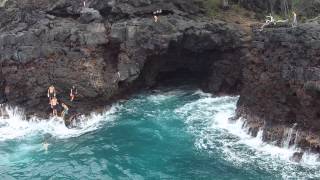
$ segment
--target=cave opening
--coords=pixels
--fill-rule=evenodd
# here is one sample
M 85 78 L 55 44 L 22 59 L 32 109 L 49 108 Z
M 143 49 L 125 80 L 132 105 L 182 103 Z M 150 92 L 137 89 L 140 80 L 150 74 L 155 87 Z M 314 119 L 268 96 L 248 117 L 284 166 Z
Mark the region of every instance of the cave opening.
M 189 50 L 174 48 L 170 48 L 170 51 L 166 52 L 165 54 L 152 56 L 148 57 L 141 74 L 139 80 L 139 82 L 143 84 L 144 87 L 153 88 L 160 86 L 173 86 L 190 85 L 198 87 L 202 89 L 207 89 L 208 82 L 209 82 L 215 67 L 214 66 L 214 62 L 218 61 L 221 57 L 221 53 L 219 51 L 201 52 L 193 52 Z
M 117 83 L 122 92 L 128 92 L 128 90 L 139 89 L 156 89 L 159 87 L 173 87 L 190 86 L 201 89 L 206 92 L 217 94 L 234 95 L 238 95 L 241 90 L 242 84 L 242 66 L 244 65 L 241 60 L 242 55 L 240 49 L 234 49 L 212 48 L 205 50 L 201 50 L 186 48 L 182 45 L 178 43 L 172 43 L 165 52 L 160 52 L 147 56 L 142 68 L 137 79 L 132 82 L 124 80 Z

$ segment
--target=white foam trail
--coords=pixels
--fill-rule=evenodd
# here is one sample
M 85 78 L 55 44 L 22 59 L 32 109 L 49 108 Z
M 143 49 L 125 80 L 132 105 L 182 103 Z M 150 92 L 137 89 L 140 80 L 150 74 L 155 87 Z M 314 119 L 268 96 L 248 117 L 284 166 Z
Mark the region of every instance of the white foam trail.
M 252 137 L 248 132 L 250 130 L 245 128 L 245 119 L 240 118 L 238 121 L 228 120 L 235 115 L 236 105 L 238 97 L 213 97 L 207 94 L 199 92 L 195 92 L 202 97 L 198 100 L 187 104 L 175 110 L 176 114 L 183 117 L 190 133 L 194 134 L 196 138 L 195 145 L 198 149 L 202 150 L 217 152 L 215 151 L 222 152 L 223 157 L 235 165 L 241 167 L 247 163 L 254 164 L 268 171 L 272 170 L 281 171 L 284 179 L 295 177 L 303 177 L 305 176 L 304 172 L 296 171 L 298 165 L 303 168 L 312 169 L 308 177 L 318 177 L 320 176 L 317 170 L 320 164 L 317 160 L 319 156 L 314 154 L 306 153 L 303 156 L 301 163 L 298 164 L 290 161 L 290 157 L 296 152 L 300 150 L 292 145 L 289 149 L 289 144 L 295 127 L 292 128 L 286 133 L 287 137 L 283 147 L 279 147 L 262 141 L 263 130 L 259 130 L 257 137 Z
M 147 100 L 152 101 L 154 103 L 158 104 L 162 103 L 162 102 L 177 96 L 177 95 L 182 94 L 182 91 L 176 90 L 175 91 L 171 91 L 165 92 L 154 94 L 147 96 Z
M 297 124 L 294 124 L 293 127 L 290 128 L 285 130 L 284 133 L 283 138 L 284 136 L 282 143 L 282 147 L 286 148 L 290 148 L 290 141 L 291 141 L 294 130 Z
M 0 141 L 10 140 L 11 139 L 22 138 L 25 136 L 30 136 L 38 134 L 50 134 L 58 138 L 66 138 L 78 136 L 88 132 L 93 131 L 99 128 L 103 122 L 109 122 L 114 120 L 115 118 L 114 114 L 117 110 L 119 105 L 115 105 L 110 108 L 112 109 L 106 111 L 102 114 L 98 114 L 94 113 L 87 117 L 81 117 L 81 123 L 76 126 L 78 127 L 74 129 L 70 129 L 65 126 L 63 120 L 60 118 L 53 118 L 46 120 L 41 119 L 33 118 L 28 121 L 26 119 L 24 113 L 21 109 L 16 108 L 6 107 L 6 111 L 9 117 L 4 116 L 0 117 Z

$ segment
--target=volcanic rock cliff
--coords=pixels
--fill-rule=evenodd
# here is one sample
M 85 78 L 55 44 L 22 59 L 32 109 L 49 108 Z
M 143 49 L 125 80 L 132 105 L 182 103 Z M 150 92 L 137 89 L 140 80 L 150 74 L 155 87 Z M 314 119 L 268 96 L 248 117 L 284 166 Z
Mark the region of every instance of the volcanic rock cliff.
M 248 119 L 248 126 L 251 127 L 253 134 L 256 134 L 259 129 L 264 129 L 263 139 L 274 143 L 281 146 L 286 139 L 290 145 L 296 144 L 301 147 L 311 147 L 311 151 L 320 151 L 320 141 L 319 137 L 320 131 L 320 41 L 320 26 L 318 21 L 308 22 L 295 28 L 286 28 L 266 29 L 262 32 L 256 32 L 254 36 L 250 52 L 250 56 L 247 60 L 243 70 L 243 81 L 245 83 L 241 92 L 241 97 L 238 103 L 238 113 Z
M 89 0 L 84 7 L 83 1 L 77 0 L 18 0 L 8 0 L 1 9 L 0 30 L 0 102 L 23 107 L 29 115 L 47 116 L 49 109 L 46 94 L 48 86 L 52 83 L 57 89 L 60 100 L 67 101 L 71 85 L 77 85 L 79 96 L 77 103 L 69 103 L 72 109 L 77 109 L 82 112 L 88 112 L 136 89 L 143 87 L 151 87 L 164 80 L 179 77 L 183 79 L 193 78 L 197 79 L 198 85 L 205 90 L 214 93 L 240 94 L 237 114 L 247 118 L 247 125 L 255 136 L 260 129 L 264 129 L 264 140 L 283 145 L 283 138 L 289 136 L 288 128 L 294 127 L 294 132 L 290 134 L 289 144 L 295 143 L 303 147 L 312 147 L 312 150 L 319 151 L 319 130 L 320 110 L 318 105 L 320 72 L 319 64 L 320 30 L 317 22 L 303 24 L 296 28 L 288 28 L 266 29 L 262 32 L 245 33 L 239 25 L 206 17 L 202 1 L 190 0 Z M 158 22 L 153 20 L 153 12 L 162 9 Z
M 75 109 L 88 112 L 96 106 L 106 104 L 110 99 L 127 92 L 137 86 L 154 86 L 158 79 L 167 79 L 182 73 L 187 77 L 197 77 L 202 86 L 214 92 L 237 92 L 240 86 L 241 72 L 240 52 L 244 34 L 238 26 L 219 21 L 206 18 L 201 3 L 191 0 L 131 1 L 113 0 L 97 1 L 87 1 L 85 8 L 81 0 L 64 1 L 46 0 L 34 2 L 32 0 L 18 1 L 9 0 L 1 10 L 0 28 L 0 39 L 1 87 L 0 98 L 2 102 L 6 101 L 10 104 L 24 107 L 29 114 L 35 113 L 44 117 L 48 112 L 46 93 L 48 87 L 51 83 L 56 86 L 60 99 L 66 101 L 71 86 L 76 85 L 80 94 L 79 102 L 71 105 Z M 153 12 L 162 9 L 158 22 L 154 22 Z

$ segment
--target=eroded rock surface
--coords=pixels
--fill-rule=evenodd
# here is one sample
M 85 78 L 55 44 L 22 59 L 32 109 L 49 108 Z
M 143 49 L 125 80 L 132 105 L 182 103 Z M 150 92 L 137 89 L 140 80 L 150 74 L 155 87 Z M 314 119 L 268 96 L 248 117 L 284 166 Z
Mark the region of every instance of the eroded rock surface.
M 319 87 L 320 77 L 320 69 L 319 65 L 320 57 L 320 25 L 316 22 L 312 22 L 303 24 L 296 28 L 287 28 L 267 29 L 262 32 L 257 32 L 252 43 L 252 54 L 243 70 L 244 83 L 238 106 L 238 113 L 247 118 L 256 129 L 264 129 L 263 140 L 274 142 L 279 145 L 287 138 L 293 138 L 289 140 L 291 145 L 294 143 L 303 147 L 311 147 L 312 150 L 319 151 L 320 145 L 319 137 L 320 129 L 320 91 Z M 291 137 L 286 137 L 288 130 L 286 129 L 294 127 Z
M 191 77 L 196 78 L 200 86 L 207 91 L 215 93 L 240 94 L 237 114 L 247 119 L 246 125 L 253 136 L 257 136 L 259 129 L 264 129 L 263 139 L 281 146 L 289 146 L 293 144 L 319 152 L 320 116 L 319 96 L 320 92 L 320 68 L 319 64 L 320 50 L 320 26 L 316 21 L 301 25 L 296 28 L 269 28 L 261 32 L 256 32 L 251 39 L 243 32 L 240 26 L 234 24 L 207 18 L 201 1 L 191 0 L 129 0 L 97 0 L 87 1 L 85 8 L 82 0 L 8 0 L 0 10 L 0 68 L 0 103 L 6 102 L 10 105 L 17 105 L 26 109 L 27 114 L 45 117 L 50 113 L 46 94 L 48 86 L 52 83 L 57 89 L 59 98 L 75 109 L 81 112 L 89 112 L 140 87 L 151 87 L 164 80 L 181 76 L 182 81 Z M 68 102 L 69 91 L 72 85 L 76 85 L 79 93 L 77 101 L 73 103 Z M 162 9 L 158 22 L 154 22 L 153 12 Z
M 125 94 L 137 84 L 148 86 L 154 86 L 160 77 L 182 68 L 188 76 L 199 75 L 203 81 L 202 85 L 213 92 L 219 92 L 224 90 L 231 92 L 240 87 L 241 68 L 242 64 L 240 60 L 244 34 L 238 26 L 215 20 L 211 20 L 205 17 L 201 3 L 191 0 L 123 1 L 119 0 L 93 1 L 88 2 L 84 8 L 81 0 L 63 0 L 59 1 L 49 0 L 34 1 L 30 0 L 18 1 L 12 0 L 7 2 L 1 12 L 0 29 L 0 37 L 1 89 L 0 96 L 3 102 L 7 98 L 9 104 L 23 106 L 29 114 L 47 115 L 49 109 L 46 95 L 47 87 L 51 84 L 56 86 L 60 99 L 67 102 L 71 86 L 76 85 L 80 94 L 79 102 L 68 104 L 82 111 L 88 112 L 97 105 L 106 103 L 111 99 L 120 94 Z M 159 9 L 163 10 L 157 23 L 153 20 L 153 12 Z M 236 56 L 230 56 L 231 51 Z

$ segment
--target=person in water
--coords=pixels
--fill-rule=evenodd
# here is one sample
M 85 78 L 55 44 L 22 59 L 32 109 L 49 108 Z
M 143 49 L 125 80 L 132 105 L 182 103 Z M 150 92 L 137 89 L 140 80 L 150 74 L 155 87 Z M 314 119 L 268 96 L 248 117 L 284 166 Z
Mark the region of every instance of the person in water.
M 61 117 L 64 118 L 65 118 L 66 115 L 68 115 L 69 109 L 69 108 L 65 103 L 61 103 L 62 108 L 63 106 L 63 111 L 61 113 Z
M 74 100 L 76 95 L 78 94 L 76 87 L 73 85 L 70 91 L 70 101 L 73 101 Z
M 50 144 L 45 141 L 45 142 L 42 143 L 43 147 L 46 153 L 48 151 L 48 147 Z
M 47 95 L 49 99 L 49 103 L 51 103 L 51 100 L 56 97 L 56 91 L 54 86 L 52 84 L 48 89 Z
M 53 97 L 50 102 L 51 108 L 52 108 L 52 112 L 53 116 L 58 116 L 58 114 L 57 110 L 59 102 L 58 101 L 56 97 Z

